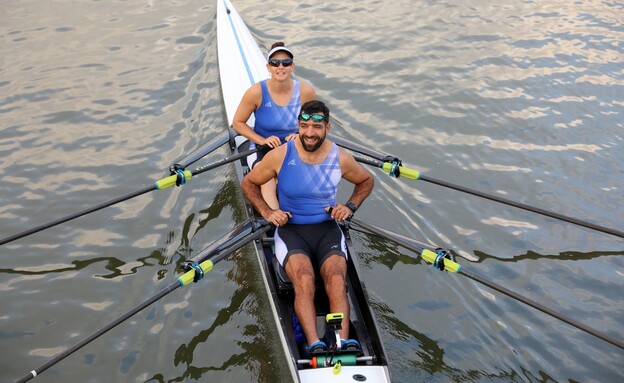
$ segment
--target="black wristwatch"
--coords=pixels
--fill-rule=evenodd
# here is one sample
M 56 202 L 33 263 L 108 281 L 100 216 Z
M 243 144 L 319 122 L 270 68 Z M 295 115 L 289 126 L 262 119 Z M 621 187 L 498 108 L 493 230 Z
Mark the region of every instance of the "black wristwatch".
M 356 212 L 357 208 L 355 204 L 351 202 L 349 202 L 344 205 L 349 208 L 352 212 L 354 214 Z

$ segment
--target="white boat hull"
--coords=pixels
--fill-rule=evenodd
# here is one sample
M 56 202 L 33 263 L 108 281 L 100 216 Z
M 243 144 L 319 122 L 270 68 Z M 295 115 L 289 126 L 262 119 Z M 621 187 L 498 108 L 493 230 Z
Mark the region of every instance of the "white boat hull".
M 266 59 L 260 50 L 257 43 L 235 9 L 228 0 L 218 0 L 217 19 L 217 44 L 222 92 L 229 126 L 231 126 L 235 112 L 246 90 L 252 85 L 269 77 L 269 73 L 266 67 Z M 249 123 L 253 127 L 253 114 Z
M 218 54 L 221 83 L 228 122 L 231 126 L 234 114 L 246 90 L 255 83 L 268 78 L 269 73 L 266 67 L 266 59 L 260 50 L 257 43 L 229 0 L 218 0 L 217 22 L 218 34 Z M 292 311 L 292 305 L 287 304 L 274 281 L 275 270 L 270 260 L 275 257 L 268 246 L 256 243 L 256 251 L 262 272 L 262 276 L 271 304 L 271 309 L 279 332 L 279 341 L 287 355 L 289 369 L 294 381 L 306 383 L 333 382 L 355 382 L 382 383 L 391 382 L 386 364 L 381 363 L 375 364 L 343 365 L 336 375 L 332 367 L 312 368 L 299 368 L 296 359 L 301 357 L 293 338 L 286 335 L 292 333 L 289 311 Z M 376 334 L 374 342 L 366 341 L 363 345 L 365 351 L 369 351 L 385 363 L 385 354 L 365 296 L 365 290 L 356 275 L 349 279 L 350 298 L 352 309 L 352 318 L 359 318 L 358 325 L 363 333 Z M 232 146 L 233 150 L 237 151 L 244 138 L 238 135 Z M 240 178 L 244 170 L 242 165 L 237 163 L 237 173 Z M 374 328 L 372 332 L 365 331 L 364 323 L 371 324 Z M 248 124 L 253 127 L 253 115 Z M 351 264 L 351 270 L 356 270 L 355 266 Z M 249 207 L 250 213 L 253 214 L 253 209 Z M 367 305 L 363 311 L 362 304 Z M 359 291 L 357 295 L 353 295 L 355 291 Z

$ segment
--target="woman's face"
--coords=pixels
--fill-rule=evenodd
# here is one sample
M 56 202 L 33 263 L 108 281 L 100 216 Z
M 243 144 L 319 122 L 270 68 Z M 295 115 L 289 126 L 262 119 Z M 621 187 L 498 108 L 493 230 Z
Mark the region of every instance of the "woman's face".
M 267 68 L 270 73 L 272 78 L 278 79 L 284 79 L 289 78 L 294 68 L 295 64 L 287 53 L 282 51 L 279 51 L 272 55 L 267 64 Z

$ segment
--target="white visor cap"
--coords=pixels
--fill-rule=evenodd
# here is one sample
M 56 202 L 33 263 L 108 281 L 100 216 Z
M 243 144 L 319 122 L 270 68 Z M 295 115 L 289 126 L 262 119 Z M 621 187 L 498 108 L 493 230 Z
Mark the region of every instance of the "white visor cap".
M 274 54 L 280 51 L 284 51 L 285 52 L 292 58 L 294 57 L 293 53 L 287 48 L 283 46 L 278 46 L 270 50 L 267 56 L 267 60 L 269 60 L 273 54 Z

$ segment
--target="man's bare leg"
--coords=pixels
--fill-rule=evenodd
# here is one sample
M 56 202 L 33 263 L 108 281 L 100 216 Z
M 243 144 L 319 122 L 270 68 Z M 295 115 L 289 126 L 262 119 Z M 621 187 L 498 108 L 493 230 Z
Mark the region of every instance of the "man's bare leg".
M 295 292 L 294 309 L 309 345 L 319 340 L 316 318 L 316 312 L 314 304 L 315 284 L 315 279 L 314 270 L 309 258 L 303 254 L 293 254 L 289 257 L 285 268 L 287 273 L 293 284 Z
M 341 339 L 348 339 L 349 329 L 349 317 L 350 311 L 346 287 L 346 279 L 347 265 L 345 257 L 334 255 L 326 259 L 321 266 L 320 273 L 323 279 L 325 287 L 330 303 L 330 309 L 333 313 L 340 312 L 344 314 L 342 324 L 342 328 L 339 332 Z

